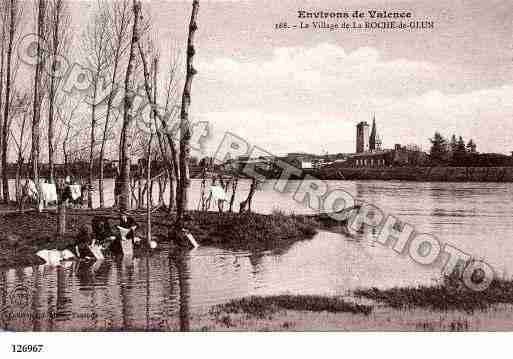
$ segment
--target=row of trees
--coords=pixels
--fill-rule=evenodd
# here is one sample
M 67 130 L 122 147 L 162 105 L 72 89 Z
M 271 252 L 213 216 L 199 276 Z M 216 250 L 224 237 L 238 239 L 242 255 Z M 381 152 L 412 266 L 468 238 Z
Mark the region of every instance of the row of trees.
M 99 1 L 95 2 L 86 26 L 80 33 L 71 33 L 73 21 L 68 0 L 36 0 L 29 2 L 18 0 L 4 0 L 0 4 L 0 131 L 1 169 L 6 169 L 9 158 L 17 158 L 16 199 L 20 196 L 20 184 L 25 160 L 28 156 L 29 178 L 39 183 L 41 161 L 48 162 L 49 172 L 47 180 L 57 183 L 55 164 L 58 159 L 71 168 L 74 161 L 89 161 L 89 170 L 85 183 L 98 189 L 101 208 L 105 206 L 104 168 L 106 159 L 116 157 L 120 164 L 115 186 L 116 204 L 122 212 L 131 208 L 131 159 L 135 157 L 147 157 L 147 186 L 151 185 L 151 162 L 157 160 L 165 163 L 165 175 L 171 190 L 169 206 L 177 209 L 176 226 L 181 229 L 188 198 L 191 126 L 189 116 L 192 82 L 196 71 L 193 66 L 194 46 L 199 0 L 193 0 L 186 49 L 183 58 L 175 46 L 171 46 L 168 63 L 161 64 L 160 47 L 165 44 L 157 42 L 150 11 L 139 0 Z M 80 63 L 91 86 L 85 91 L 70 92 L 65 86 L 65 76 L 60 76 L 66 63 Z M 22 63 L 16 53 L 23 51 L 21 38 L 30 31 L 38 35 L 36 43 L 30 50 L 35 61 L 33 67 Z M 7 170 L 2 170 L 1 198 L 6 203 L 10 199 Z M 149 113 L 141 113 L 140 98 L 152 107 Z M 170 129 L 176 119 L 179 123 L 174 132 L 154 129 Z M 99 157 L 100 171 L 96 173 L 94 164 Z M 136 121 L 142 121 L 147 127 L 135 126 Z M 92 208 L 92 197 L 89 191 L 88 206 Z M 186 71 L 180 71 L 182 62 Z
M 477 154 L 477 146 L 473 140 L 471 139 L 466 143 L 461 135 L 457 137 L 454 133 L 450 139 L 450 140 L 447 139 L 438 132 L 435 132 L 434 136 L 430 140 L 432 145 L 430 152 L 431 162 L 435 164 L 459 163 L 469 154 Z

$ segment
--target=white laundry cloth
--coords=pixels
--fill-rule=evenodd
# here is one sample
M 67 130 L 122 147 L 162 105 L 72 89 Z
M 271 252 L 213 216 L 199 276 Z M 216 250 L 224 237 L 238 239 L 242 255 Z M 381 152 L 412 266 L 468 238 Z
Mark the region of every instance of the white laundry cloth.
M 209 189 L 209 196 L 211 195 L 213 200 L 216 201 L 227 201 L 227 197 L 225 192 L 223 188 L 220 186 L 210 186 Z
M 58 198 L 57 196 L 56 185 L 52 183 L 40 183 L 41 192 L 44 200 L 47 203 L 53 202 L 57 202 Z
M 79 185 L 69 185 L 69 187 L 71 195 L 72 200 L 76 200 L 76 199 L 80 198 L 81 194 L 81 186 Z
M 92 252 L 95 257 L 96 260 L 103 260 L 104 258 L 103 254 L 101 250 L 101 247 L 95 244 L 89 246 L 90 251 Z
M 37 200 L 38 196 L 38 190 L 36 185 L 35 182 L 30 179 L 28 179 L 26 183 L 27 193 L 28 196 L 32 199 Z
M 117 226 L 116 226 L 120 234 L 121 240 L 121 245 L 123 253 L 123 255 L 128 257 L 133 255 L 133 241 L 127 238 L 128 233 L 132 230 L 131 229 L 127 229 L 123 227 Z
M 41 250 L 36 253 L 37 256 L 41 258 L 45 261 L 47 265 L 56 266 L 56 265 L 60 265 L 62 260 L 67 260 L 71 259 L 75 257 L 71 251 L 67 250 L 60 251 L 56 249 L 51 249 L 53 250 Z
M 75 256 L 70 250 L 66 249 L 62 251 L 61 252 L 61 256 L 63 260 L 68 260 L 74 258 Z

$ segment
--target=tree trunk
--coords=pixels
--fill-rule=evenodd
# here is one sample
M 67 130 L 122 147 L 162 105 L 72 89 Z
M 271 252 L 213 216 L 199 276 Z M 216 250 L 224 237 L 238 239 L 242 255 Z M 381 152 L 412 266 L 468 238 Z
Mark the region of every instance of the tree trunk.
M 257 181 L 254 177 L 250 186 L 250 192 L 249 190 L 248 197 L 244 201 L 240 203 L 239 213 L 250 212 L 251 212 L 251 207 L 252 199 L 256 190 L 257 186 Z
M 119 206 L 122 211 L 126 210 L 130 208 L 130 169 L 129 146 L 127 137 L 132 125 L 132 117 L 133 97 L 134 93 L 131 82 L 132 81 L 134 66 L 135 51 L 139 38 L 139 22 L 141 6 L 140 2 L 137 0 L 133 0 L 134 21 L 128 62 L 125 79 L 124 109 L 123 126 L 122 124 L 120 151 L 120 168 L 119 191 L 120 195 L 119 202 Z
M 55 73 L 57 66 L 57 59 L 59 43 L 59 28 L 61 17 L 62 0 L 57 0 L 55 9 L 55 13 L 53 18 L 54 22 L 52 45 L 52 51 L 50 81 L 49 97 L 48 102 L 49 102 L 48 125 L 48 147 L 49 169 L 49 177 L 53 183 L 54 177 L 54 118 L 54 107 L 56 88 Z
M 89 167 L 88 184 L 89 189 L 87 197 L 88 208 L 93 209 L 92 196 L 92 191 L 94 179 L 94 156 L 95 138 L 96 116 L 96 104 L 97 90 L 98 80 L 100 75 L 100 71 L 98 68 L 95 75 L 93 96 L 92 103 L 91 121 L 90 144 Z
M 155 205 L 154 200 L 154 187 L 155 181 L 153 180 L 151 180 L 150 185 L 150 195 L 151 205 L 153 206 Z
M 1 27 L 2 27 L 2 34 L 0 40 L 1 49 L 0 50 L 0 133 L 1 135 L 3 124 L 3 111 L 1 111 L 3 102 L 3 91 L 4 85 L 3 81 L 4 77 L 5 61 L 5 33 L 7 18 L 7 11 L 5 11 L 3 15 Z M 0 150 L 3 146 L 3 136 L 0 135 Z M 3 169 L 1 166 L 1 160 L 0 162 L 0 172 L 4 173 Z M 0 195 L 2 188 L 0 185 Z
M 104 143 L 102 139 L 101 151 L 100 152 L 100 156 L 99 167 L 100 165 L 98 182 L 99 196 L 99 204 L 100 208 L 104 208 L 104 157 L 103 159 L 104 155 L 103 153 L 104 149 Z
M 58 205 L 58 236 L 62 236 L 66 234 L 66 224 L 67 200 L 63 201 L 59 200 Z M 60 197 L 58 198 L 62 198 L 62 192 L 61 190 Z
M 233 206 L 236 193 L 238 184 L 238 176 L 235 176 L 232 183 L 232 194 L 230 199 L 229 210 L 230 214 L 233 210 Z
M 153 203 L 153 182 L 151 179 L 151 154 L 153 137 L 154 135 L 152 131 L 150 131 L 150 135 L 148 149 L 147 179 L 147 197 L 148 219 L 148 244 L 149 244 L 151 232 L 151 220 L 150 216 L 151 214 L 150 209 Z M 153 103 L 156 104 L 157 98 L 157 85 L 158 63 L 158 59 L 159 58 L 155 57 L 153 71 L 154 69 L 153 78 Z M 152 114 L 154 119 L 157 119 L 156 107 Z
M 159 192 L 158 197 L 158 202 L 160 206 L 163 206 L 165 204 L 164 201 L 164 197 L 163 195 L 167 186 L 167 173 L 165 176 L 161 176 L 158 180 L 158 188 Z
M 175 180 L 174 176 L 172 172 L 169 172 L 169 205 L 168 209 L 170 213 L 171 212 L 176 209 L 176 187 Z
M 151 192 L 150 188 L 151 176 L 151 155 L 153 135 L 151 131 L 150 135 L 148 147 L 148 158 L 146 172 L 147 170 L 146 181 L 147 191 L 146 195 L 147 219 L 147 241 L 148 247 L 150 247 L 151 233 Z M 156 88 L 155 91 L 156 93 Z
M 143 203 L 142 186 L 141 182 L 143 173 L 142 166 L 141 167 L 139 163 L 138 168 L 137 188 L 137 208 L 141 208 L 143 207 Z
M 17 165 L 16 170 L 15 189 L 16 193 L 16 202 L 19 204 L 21 200 L 21 178 L 22 174 L 23 158 L 21 155 L 21 150 L 18 155 Z
M 174 172 L 178 167 L 174 157 L 170 161 L 165 150 L 161 132 L 157 129 L 157 137 L 161 154 L 164 162 L 165 162 L 166 166 L 167 179 L 164 185 L 164 191 L 167 184 L 168 179 L 170 187 L 169 192 L 169 201 L 168 212 L 171 212 L 175 207 L 175 189 Z M 155 128 L 158 128 L 157 123 Z M 170 162 L 173 161 L 173 163 Z
M 4 203 L 9 203 L 9 198 L 8 174 L 7 167 L 8 143 L 9 125 L 9 118 L 11 90 L 11 68 L 13 44 L 15 33 L 16 22 L 17 4 L 15 0 L 10 0 L 10 13 L 9 34 L 6 64 L 7 62 L 6 77 L 6 89 L 3 120 L 2 131 L 2 183 L 3 199 Z
M 197 29 L 197 23 L 196 21 L 199 8 L 199 0 L 193 0 L 193 5 L 189 27 L 189 32 L 187 44 L 186 72 L 186 76 L 182 98 L 180 125 L 180 151 L 179 155 L 180 175 L 178 180 L 177 203 L 177 213 L 175 225 L 175 232 L 183 230 L 184 213 L 187 208 L 188 202 L 188 189 L 190 185 L 189 172 L 190 145 L 191 131 L 189 120 L 189 110 L 191 102 L 191 89 L 193 76 L 197 73 L 193 66 L 193 59 L 195 54 L 194 41 L 194 36 Z
M 38 9 L 38 27 L 37 25 L 39 39 L 37 45 L 37 54 L 38 62 L 35 69 L 34 88 L 33 113 L 32 130 L 31 159 L 31 176 L 38 189 L 38 193 L 40 194 L 39 180 L 39 157 L 40 135 L 40 124 L 41 104 L 42 96 L 40 92 L 42 91 L 41 86 L 41 74 L 44 60 L 42 39 L 44 34 L 44 25 L 46 5 L 46 0 L 39 0 Z M 39 194 L 38 199 L 39 204 L 37 209 L 40 209 L 41 196 Z

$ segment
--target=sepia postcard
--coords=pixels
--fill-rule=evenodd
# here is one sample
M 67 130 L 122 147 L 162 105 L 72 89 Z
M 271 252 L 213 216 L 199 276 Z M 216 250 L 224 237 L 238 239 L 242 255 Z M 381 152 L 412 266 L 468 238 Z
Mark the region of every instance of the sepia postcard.
M 311 0 L 0 0 L 0 330 L 0 339 L 10 353 L 46 351 L 44 342 L 15 340 L 23 332 L 307 332 L 440 332 L 513 331 L 513 3 L 509 0 Z

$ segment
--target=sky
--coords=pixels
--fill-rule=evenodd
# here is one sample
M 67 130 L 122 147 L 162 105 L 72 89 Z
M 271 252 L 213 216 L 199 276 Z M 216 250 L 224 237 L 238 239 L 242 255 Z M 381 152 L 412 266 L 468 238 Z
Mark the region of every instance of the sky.
M 370 121 L 375 116 L 384 147 L 391 148 L 396 143 L 416 143 L 429 150 L 429 139 L 437 130 L 448 137 L 453 133 L 475 141 L 479 151 L 506 153 L 513 151 L 513 3 L 509 1 L 422 1 L 290 1 L 219 1 L 201 1 L 198 23 L 196 66 L 199 72 L 194 80 L 191 112 L 195 119 L 209 121 L 214 126 L 214 137 L 226 130 L 239 134 L 250 142 L 276 154 L 301 151 L 317 153 L 355 152 L 355 125 L 360 121 Z M 297 10 L 362 11 L 370 10 L 411 11 L 414 19 L 434 21 L 435 29 L 406 31 L 367 31 L 275 30 L 274 24 L 284 21 L 297 25 Z M 159 1 L 151 3 L 161 39 L 185 39 L 190 3 L 185 1 Z
M 392 148 L 396 143 L 421 145 L 424 150 L 429 150 L 429 139 L 437 131 L 448 137 L 454 133 L 475 141 L 479 151 L 510 154 L 513 149 L 513 3 L 509 0 L 478 1 L 474 0 L 405 1 L 393 0 L 324 1 L 288 0 L 273 1 L 201 0 L 199 12 L 195 64 L 199 74 L 193 80 L 191 114 L 194 121 L 208 121 L 212 127 L 212 137 L 207 143 L 205 155 L 214 152 L 226 130 L 235 133 L 251 143 L 277 155 L 289 152 L 334 153 L 355 151 L 355 125 L 361 121 L 371 121 L 374 115 L 385 148 Z M 331 31 L 308 29 L 275 30 L 275 23 L 298 24 L 297 10 L 366 11 L 372 10 L 411 11 L 414 19 L 434 21 L 434 29 L 404 31 L 394 30 L 363 31 L 359 30 Z M 156 0 L 145 2 L 151 11 L 164 64 L 168 47 L 172 44 L 184 50 L 192 1 L 178 0 Z M 88 20 L 86 15 L 93 2 L 76 2 L 71 5 L 77 32 Z

